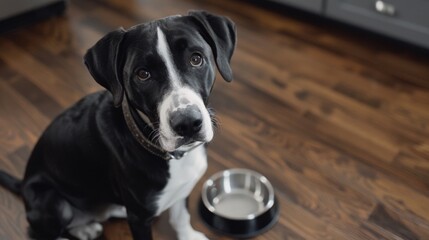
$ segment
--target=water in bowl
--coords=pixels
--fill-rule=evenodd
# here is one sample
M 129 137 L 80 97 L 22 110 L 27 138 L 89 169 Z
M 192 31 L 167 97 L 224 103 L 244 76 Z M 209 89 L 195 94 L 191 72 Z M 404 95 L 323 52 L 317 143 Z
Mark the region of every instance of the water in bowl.
M 216 213 L 227 218 L 234 219 L 246 219 L 253 218 L 257 214 L 263 209 L 263 204 L 262 200 L 257 198 L 251 193 L 247 191 L 238 191 L 236 192 L 225 193 L 221 195 L 216 197 L 213 201 L 215 210 L 216 208 Z

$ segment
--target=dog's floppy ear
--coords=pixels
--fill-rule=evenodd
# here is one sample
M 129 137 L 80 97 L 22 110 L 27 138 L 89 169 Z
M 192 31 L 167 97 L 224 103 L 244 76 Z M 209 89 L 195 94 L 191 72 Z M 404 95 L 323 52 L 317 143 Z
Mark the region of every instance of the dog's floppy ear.
M 120 46 L 124 35 L 126 31 L 122 28 L 109 33 L 101 39 L 91 48 L 87 52 L 84 57 L 84 62 L 95 81 L 105 88 L 110 91 L 113 97 L 113 102 L 116 107 L 120 106 L 124 93 L 122 82 L 122 75 L 119 69 L 119 58 L 120 60 L 119 52 Z
M 236 31 L 235 24 L 228 18 L 211 14 L 207 12 L 203 11 L 190 11 L 188 15 L 194 18 L 199 22 L 203 29 L 202 35 L 209 44 L 214 54 L 215 60 L 218 67 L 219 71 L 224 79 L 229 82 L 233 79 L 232 71 L 230 66 L 230 62 L 236 43 Z

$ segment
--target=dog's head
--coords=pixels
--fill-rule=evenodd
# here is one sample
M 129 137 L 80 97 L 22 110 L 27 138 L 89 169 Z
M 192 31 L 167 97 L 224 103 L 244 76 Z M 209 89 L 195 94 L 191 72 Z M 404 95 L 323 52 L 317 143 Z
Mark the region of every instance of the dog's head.
M 198 141 L 209 142 L 213 136 L 213 127 L 210 114 L 207 109 L 208 99 L 214 83 L 216 66 L 224 79 L 228 82 L 232 80 L 232 72 L 230 66 L 230 60 L 235 47 L 236 37 L 235 27 L 232 21 L 227 18 L 200 11 L 194 11 L 185 16 L 173 16 L 143 24 L 137 25 L 127 30 L 122 29 L 109 33 L 94 45 L 84 57 L 85 63 L 94 79 L 101 85 L 111 92 L 115 106 L 120 106 L 124 96 L 138 112 L 141 118 L 159 132 L 159 144 L 167 151 L 172 151 L 183 145 Z

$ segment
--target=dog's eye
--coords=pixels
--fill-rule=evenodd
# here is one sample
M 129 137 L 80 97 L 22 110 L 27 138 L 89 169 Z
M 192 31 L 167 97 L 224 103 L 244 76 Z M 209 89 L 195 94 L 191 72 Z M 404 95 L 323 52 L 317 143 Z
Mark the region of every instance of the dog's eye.
M 202 65 L 203 61 L 203 57 L 199 53 L 196 53 L 192 54 L 192 55 L 190 59 L 190 64 L 195 67 L 198 67 Z
M 139 79 L 143 81 L 148 80 L 151 76 L 149 72 L 143 69 L 139 69 L 137 72 L 137 75 Z

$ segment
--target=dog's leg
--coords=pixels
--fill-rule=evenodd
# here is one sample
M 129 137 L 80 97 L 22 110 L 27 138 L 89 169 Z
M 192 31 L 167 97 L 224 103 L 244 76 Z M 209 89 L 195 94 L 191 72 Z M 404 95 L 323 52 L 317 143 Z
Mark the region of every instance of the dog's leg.
M 170 209 L 169 213 L 170 217 L 169 221 L 170 223 L 177 233 L 178 240 L 208 240 L 208 238 L 203 234 L 193 229 L 190 222 L 190 215 L 186 206 L 186 199 L 181 199 L 174 204 Z
M 25 202 L 27 219 L 29 223 L 29 234 L 32 239 L 57 239 L 63 234 L 73 217 L 73 213 L 72 206 L 48 183 L 40 176 L 36 176 L 26 182 L 23 188 L 23 197 Z
M 130 229 L 134 240 L 152 240 L 152 233 L 151 228 L 152 222 L 152 218 L 150 218 L 140 217 L 135 214 L 127 209 L 127 218 Z

